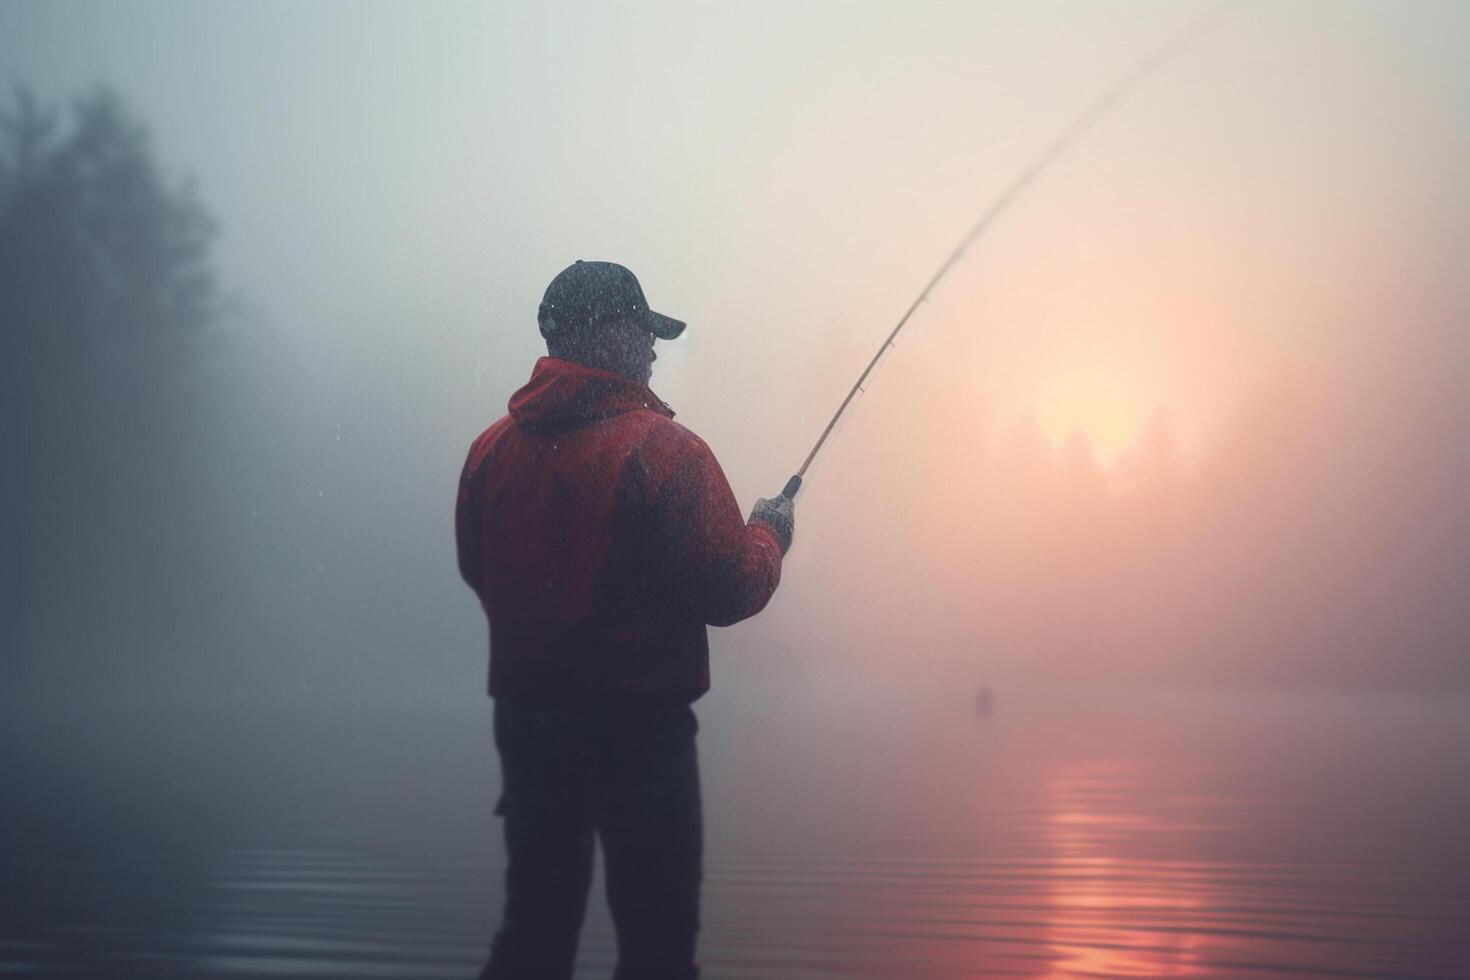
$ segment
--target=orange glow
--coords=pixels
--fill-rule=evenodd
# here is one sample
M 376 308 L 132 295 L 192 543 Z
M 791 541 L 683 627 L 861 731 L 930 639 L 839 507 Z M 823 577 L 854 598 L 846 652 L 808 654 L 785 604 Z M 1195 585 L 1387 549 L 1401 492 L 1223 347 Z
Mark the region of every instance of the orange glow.
M 1063 447 L 1076 435 L 1084 437 L 1100 464 L 1109 465 L 1136 442 L 1146 419 L 1146 409 L 1139 395 L 1115 375 L 1094 367 L 1076 367 L 1052 375 L 1042 384 L 1036 396 L 1037 419 L 1045 436 L 1057 448 Z

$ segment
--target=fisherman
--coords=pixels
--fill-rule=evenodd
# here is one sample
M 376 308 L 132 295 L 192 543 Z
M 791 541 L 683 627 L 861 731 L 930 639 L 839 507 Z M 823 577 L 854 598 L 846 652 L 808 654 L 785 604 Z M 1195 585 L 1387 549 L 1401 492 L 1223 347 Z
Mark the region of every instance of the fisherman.
M 503 919 L 480 980 L 570 978 L 592 873 L 595 835 L 602 841 L 608 898 L 619 945 L 615 980 L 695 978 L 703 831 L 692 704 L 709 687 L 707 625 L 726 626 L 759 613 L 775 591 L 794 527 L 794 502 L 786 496 L 758 500 L 747 522 L 710 447 L 673 419 L 675 413 L 649 390 L 656 341 L 678 338 L 686 324 L 650 310 L 636 277 L 620 264 L 580 260 L 557 275 L 546 289 L 537 320 L 548 349 L 500 419 L 473 442 L 461 475 L 455 516 L 459 569 L 487 613 L 490 637 L 489 689 L 503 777 L 500 804 L 508 861 Z

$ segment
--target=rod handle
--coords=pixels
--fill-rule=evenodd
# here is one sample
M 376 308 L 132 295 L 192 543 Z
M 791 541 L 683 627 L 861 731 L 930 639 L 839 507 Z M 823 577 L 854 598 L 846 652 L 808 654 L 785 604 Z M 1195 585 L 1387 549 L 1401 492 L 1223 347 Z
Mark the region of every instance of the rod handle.
M 793 501 L 802 484 L 802 477 L 799 475 L 793 475 L 787 482 L 780 495 Z

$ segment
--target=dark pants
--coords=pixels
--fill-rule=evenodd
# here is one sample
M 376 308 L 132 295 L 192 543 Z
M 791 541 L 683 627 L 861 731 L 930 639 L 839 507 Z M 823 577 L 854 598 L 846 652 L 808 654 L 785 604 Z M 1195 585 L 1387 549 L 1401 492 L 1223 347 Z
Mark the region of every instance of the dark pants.
M 497 812 L 503 816 L 508 862 L 503 920 L 480 980 L 566 980 L 571 977 L 593 869 L 594 833 L 602 840 L 607 897 L 616 929 L 619 955 L 614 980 L 691 980 L 699 975 L 694 963 L 702 863 L 702 818 L 695 738 L 698 726 L 691 708 L 683 704 L 588 710 L 537 708 L 495 702 L 495 738 L 502 765 L 503 793 Z

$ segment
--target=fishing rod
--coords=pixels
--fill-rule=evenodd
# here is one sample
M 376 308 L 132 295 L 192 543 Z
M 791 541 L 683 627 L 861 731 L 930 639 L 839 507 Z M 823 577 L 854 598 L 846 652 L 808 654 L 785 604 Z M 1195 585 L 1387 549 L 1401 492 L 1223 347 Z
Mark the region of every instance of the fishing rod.
M 976 240 L 1000 217 L 1031 184 L 1081 138 L 1127 99 L 1145 79 L 1159 71 L 1218 24 L 1234 0 L 1224 0 L 1166 40 L 1089 104 L 1002 190 L 945 260 L 909 306 L 846 395 L 796 473 L 786 483 L 781 495 L 793 501 L 802 488 L 804 476 L 838 423 L 877 365 L 918 308 Z

